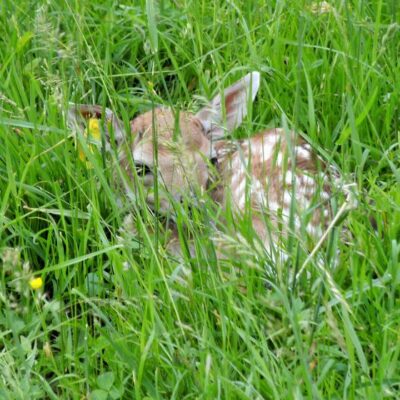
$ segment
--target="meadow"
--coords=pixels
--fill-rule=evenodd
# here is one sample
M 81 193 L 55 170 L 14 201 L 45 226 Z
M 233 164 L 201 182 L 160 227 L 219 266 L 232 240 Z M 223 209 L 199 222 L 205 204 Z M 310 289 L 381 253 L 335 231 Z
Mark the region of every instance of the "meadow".
M 0 7 L 0 399 L 367 399 L 400 398 L 400 4 L 395 0 L 332 0 L 325 2 L 298 0 L 209 1 L 205 0 L 65 1 L 2 0 Z M 181 259 L 166 252 L 167 231 L 164 224 L 140 196 L 134 201 L 116 188 L 115 175 L 127 179 L 116 163 L 116 152 L 93 151 L 65 125 L 68 102 L 96 104 L 111 108 L 123 121 L 127 133 L 133 116 L 159 105 L 194 110 L 225 87 L 251 71 L 261 71 L 261 89 L 243 126 L 231 134 L 234 138 L 247 137 L 267 127 L 287 126 L 297 130 L 350 180 L 356 183 L 358 207 L 345 212 L 318 251 L 322 264 L 298 251 L 295 237 L 289 238 L 289 259 L 286 263 L 274 262 L 248 233 L 246 221 L 227 220 L 241 232 L 241 236 L 224 238 L 235 257 L 218 260 L 212 238 L 219 211 L 209 198 L 190 208 L 190 199 L 175 210 L 182 249 L 193 243 L 195 255 L 185 250 Z M 91 164 L 80 161 L 76 145 L 81 145 Z M 131 230 L 126 227 L 126 215 L 131 215 Z

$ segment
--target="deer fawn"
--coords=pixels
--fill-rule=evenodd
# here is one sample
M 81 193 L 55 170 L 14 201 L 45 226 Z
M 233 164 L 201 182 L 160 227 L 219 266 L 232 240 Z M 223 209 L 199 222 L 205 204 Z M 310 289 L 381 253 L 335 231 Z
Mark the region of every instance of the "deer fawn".
M 223 96 L 218 95 L 196 114 L 181 112 L 177 115 L 169 108 L 160 107 L 136 117 L 130 123 L 131 146 L 127 145 L 121 122 L 111 111 L 98 106 L 74 105 L 70 108 L 68 118 L 70 125 L 84 130 L 85 120 L 92 118 L 101 118 L 108 123 L 103 129 L 109 138 L 110 124 L 118 146 L 120 164 L 132 179 L 136 174 L 147 193 L 147 203 L 154 204 L 153 188 L 156 175 L 160 186 L 160 210 L 165 211 L 171 210 L 171 199 L 179 200 L 182 196 L 197 190 L 206 191 L 214 171 L 214 187 L 209 195 L 223 208 L 230 202 L 235 213 L 241 215 L 250 210 L 253 229 L 268 249 L 275 240 L 292 227 L 302 239 L 309 237 L 319 238 L 332 218 L 330 204 L 333 182 L 338 180 L 338 174 L 315 154 L 311 146 L 294 132 L 281 128 L 270 129 L 257 134 L 252 138 L 236 141 L 224 139 L 225 135 L 239 126 L 247 114 L 250 101 L 254 100 L 260 85 L 260 74 L 253 71 L 225 90 Z

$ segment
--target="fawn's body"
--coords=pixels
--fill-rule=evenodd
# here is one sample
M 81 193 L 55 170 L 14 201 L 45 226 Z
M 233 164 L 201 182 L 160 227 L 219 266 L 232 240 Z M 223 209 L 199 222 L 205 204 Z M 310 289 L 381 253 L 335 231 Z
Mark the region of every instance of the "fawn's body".
M 217 183 L 210 196 L 223 207 L 231 203 L 235 213 L 242 214 L 250 210 L 253 228 L 268 247 L 274 239 L 288 230 L 290 223 L 301 236 L 319 236 L 331 217 L 329 199 L 331 192 L 331 177 L 324 164 L 314 153 L 312 147 L 292 132 L 279 128 L 262 132 L 249 139 L 236 142 L 224 140 L 225 129 L 229 132 L 239 125 L 246 115 L 249 101 L 254 99 L 259 87 L 259 74 L 254 71 L 224 91 L 224 97 L 218 96 L 196 114 L 182 112 L 177 116 L 170 108 L 158 108 L 138 116 L 131 122 L 132 146 L 121 145 L 120 156 L 121 165 L 133 179 L 135 174 L 146 190 L 147 200 L 150 205 L 154 203 L 153 187 L 156 173 L 160 186 L 160 209 L 166 211 L 171 209 L 171 198 L 177 200 L 197 190 L 207 190 L 212 174 L 211 159 L 217 171 Z M 97 106 L 75 106 L 70 111 L 70 121 L 76 122 L 88 116 L 101 117 L 102 109 Z M 116 139 L 120 141 L 124 136 L 121 128 L 122 123 L 107 109 L 106 119 L 112 123 Z M 132 171 L 133 164 L 137 172 Z

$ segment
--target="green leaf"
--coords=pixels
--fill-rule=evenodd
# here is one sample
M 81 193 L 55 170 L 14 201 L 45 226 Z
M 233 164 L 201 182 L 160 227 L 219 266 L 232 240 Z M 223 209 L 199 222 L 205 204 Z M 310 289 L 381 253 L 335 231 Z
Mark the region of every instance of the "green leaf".
M 152 50 L 155 54 L 158 50 L 158 36 L 156 20 L 154 0 L 146 0 L 146 6 L 147 22 L 149 33 L 150 42 Z
M 85 284 L 87 292 L 89 296 L 94 297 L 101 295 L 103 291 L 103 286 L 102 281 L 101 283 L 99 277 L 96 272 L 92 272 L 88 273 L 85 280 Z
M 376 98 L 378 94 L 378 88 L 376 87 L 368 102 L 365 106 L 361 113 L 358 116 L 355 121 L 355 127 L 357 127 L 364 121 L 375 102 Z M 345 143 L 352 132 L 352 127 L 350 126 L 346 126 L 341 133 L 336 143 L 336 144 L 341 145 Z
M 30 31 L 26 32 L 18 39 L 16 49 L 17 52 L 21 51 L 31 39 L 34 35 L 33 32 L 28 32 Z
M 108 399 L 108 395 L 107 391 L 101 390 L 102 389 L 97 389 L 92 392 L 91 393 L 89 398 L 91 399 L 89 400 L 106 400 Z
M 107 391 L 108 392 L 112 387 L 115 379 L 114 374 L 113 372 L 107 372 L 100 375 L 97 378 L 97 383 L 100 388 Z
M 369 373 L 368 363 L 365 355 L 363 349 L 362 345 L 351 321 L 347 311 L 344 306 L 342 309 L 342 318 L 346 332 L 348 336 L 348 343 L 354 346 L 357 356 L 361 366 L 361 369 L 367 377 Z
M 37 71 L 43 62 L 42 58 L 39 57 L 35 58 L 26 64 L 25 65 L 23 69 L 23 73 L 27 75 Z
M 123 395 L 123 389 L 119 389 L 114 386 L 110 389 L 109 394 L 109 396 L 114 400 L 120 399 Z
M 21 345 L 22 348 L 25 353 L 26 354 L 30 353 L 32 349 L 31 345 L 31 341 L 30 339 L 26 337 L 21 335 L 20 337 L 20 341 Z

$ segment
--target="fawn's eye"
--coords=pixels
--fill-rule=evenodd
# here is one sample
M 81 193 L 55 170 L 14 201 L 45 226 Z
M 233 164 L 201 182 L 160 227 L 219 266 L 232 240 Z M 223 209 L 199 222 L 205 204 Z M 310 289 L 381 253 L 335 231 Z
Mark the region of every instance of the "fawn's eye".
M 136 163 L 135 166 L 136 172 L 138 176 L 143 176 L 150 175 L 152 174 L 152 170 L 148 165 L 141 163 Z

